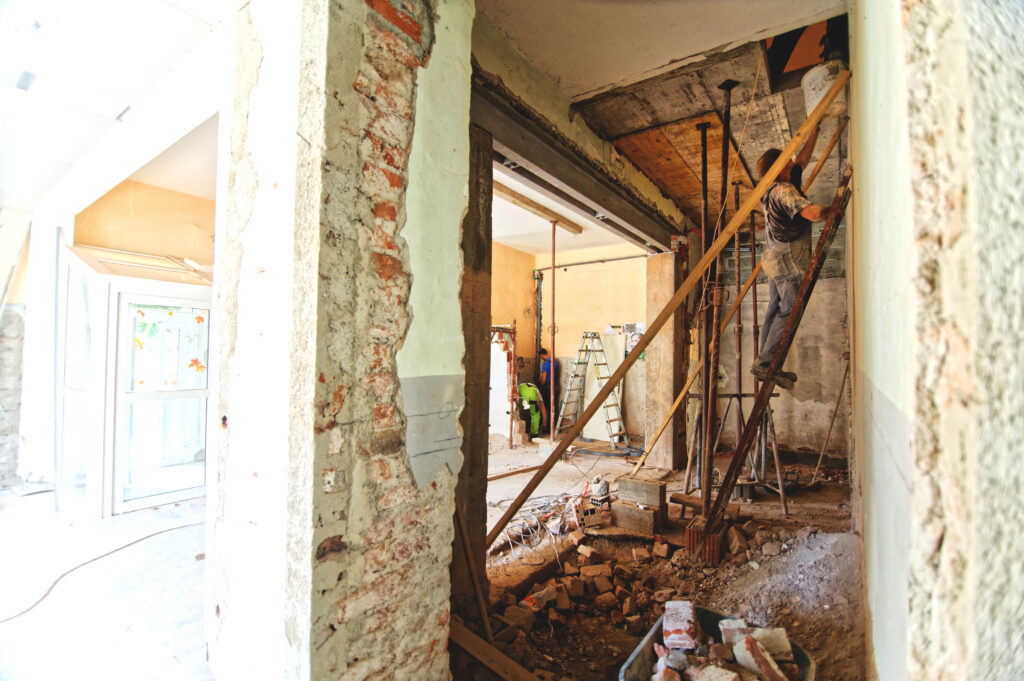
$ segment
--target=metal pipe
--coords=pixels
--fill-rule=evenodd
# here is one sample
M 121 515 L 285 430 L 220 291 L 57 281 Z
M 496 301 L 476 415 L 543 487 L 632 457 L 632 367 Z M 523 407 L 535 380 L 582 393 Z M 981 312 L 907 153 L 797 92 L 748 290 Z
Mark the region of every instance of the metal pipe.
M 553 442 L 555 438 L 555 413 L 556 409 L 555 374 L 556 369 L 555 338 L 556 329 L 555 302 L 555 269 L 557 220 L 551 220 L 551 260 L 552 264 L 551 281 L 551 321 L 550 338 L 548 386 L 549 390 L 549 439 Z
M 698 477 L 702 500 L 702 514 L 705 518 L 710 510 L 711 470 L 713 463 L 709 454 L 709 443 L 711 439 L 710 424 L 714 419 L 709 398 L 709 387 L 711 379 L 709 353 L 712 321 L 708 298 L 710 284 L 714 277 L 717 265 L 717 257 L 710 263 L 704 281 L 704 288 L 702 294 L 703 303 L 701 309 L 702 403 L 702 433 Z M 702 250 L 707 256 L 712 233 L 708 227 L 708 207 L 707 203 L 708 185 L 708 163 L 707 130 L 711 123 L 703 122 L 696 125 L 700 132 L 701 146 L 701 210 Z
M 639 255 L 624 256 L 569 263 L 565 263 L 556 265 L 556 269 L 563 269 L 569 267 L 594 264 L 603 264 L 603 263 L 649 257 L 649 254 L 637 254 Z M 540 268 L 535 268 L 533 272 L 541 272 L 550 270 L 551 266 Z
M 814 484 L 826 449 L 828 444 L 833 427 L 841 404 L 850 367 L 850 362 L 848 358 L 837 399 L 836 404 L 824 442 L 818 458 L 817 462 L 810 484 Z
M 542 295 L 543 273 L 534 269 L 533 275 L 535 282 L 535 302 L 536 312 L 535 345 L 535 373 L 534 375 L 535 383 L 539 384 L 539 379 L 541 367 L 540 354 L 542 339 Z
M 740 395 L 737 399 L 736 423 L 735 436 L 737 443 L 743 427 L 742 395 L 742 316 L 739 316 L 734 324 L 735 346 L 735 375 L 736 393 Z M 734 279 L 736 302 L 738 303 L 741 299 L 740 266 L 740 234 L 738 230 L 734 237 Z M 738 181 L 733 183 L 735 210 L 739 209 L 739 186 L 743 183 Z

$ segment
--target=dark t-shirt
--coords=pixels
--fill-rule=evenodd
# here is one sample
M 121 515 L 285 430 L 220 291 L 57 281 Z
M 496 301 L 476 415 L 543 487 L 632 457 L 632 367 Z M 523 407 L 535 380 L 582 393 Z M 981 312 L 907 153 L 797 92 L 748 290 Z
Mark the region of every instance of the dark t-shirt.
M 810 221 L 800 216 L 799 212 L 811 203 L 799 188 L 803 172 L 799 165 L 792 169 L 790 182 L 778 181 L 771 186 L 762 199 L 762 205 L 766 218 L 766 223 L 771 239 L 781 242 L 792 242 L 810 233 Z

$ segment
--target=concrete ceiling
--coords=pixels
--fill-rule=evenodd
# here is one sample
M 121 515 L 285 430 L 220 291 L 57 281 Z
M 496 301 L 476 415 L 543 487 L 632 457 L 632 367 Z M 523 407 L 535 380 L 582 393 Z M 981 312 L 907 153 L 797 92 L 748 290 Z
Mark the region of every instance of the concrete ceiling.
M 0 4 L 0 208 L 30 211 L 48 189 L 59 179 L 112 127 L 120 124 L 117 117 L 139 100 L 212 31 L 231 0 L 9 0 Z
M 574 99 L 584 99 L 607 90 L 636 82 L 705 58 L 705 53 L 721 51 L 773 36 L 841 14 L 846 11 L 846 0 L 581 0 L 515 0 L 477 0 L 477 10 L 509 38 L 525 57 L 549 75 Z

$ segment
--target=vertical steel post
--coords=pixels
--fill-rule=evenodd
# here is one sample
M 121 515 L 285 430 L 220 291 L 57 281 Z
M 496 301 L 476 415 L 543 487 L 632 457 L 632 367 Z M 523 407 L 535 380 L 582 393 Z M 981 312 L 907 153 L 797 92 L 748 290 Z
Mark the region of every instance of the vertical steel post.
M 738 309 L 734 324 L 735 346 L 735 381 L 737 397 L 736 424 L 736 442 L 738 440 L 743 428 L 742 393 L 742 333 L 743 329 L 741 313 Z M 736 300 L 739 301 L 741 296 L 741 288 L 740 267 L 741 263 L 740 252 L 740 232 L 737 231 L 734 238 L 734 279 Z M 738 212 L 739 204 L 739 188 L 742 182 L 733 182 L 734 190 L 735 208 Z
M 701 417 L 702 432 L 698 476 L 702 500 L 702 514 L 705 518 L 710 511 L 711 501 L 711 458 L 709 454 L 711 431 L 709 423 L 713 422 L 713 418 L 709 418 L 709 386 L 711 381 L 710 364 L 708 359 L 712 322 L 708 298 L 712 274 L 717 267 L 712 261 L 704 278 L 704 285 L 702 294 L 701 317 L 702 394 Z M 707 161 L 708 163 L 707 134 L 708 122 L 701 122 L 696 127 L 700 131 L 701 143 L 701 181 L 702 185 L 701 206 L 702 251 L 706 253 L 713 242 L 713 237 L 709 228 L 707 198 L 708 190 Z
M 551 257 L 551 325 L 549 357 L 549 374 L 548 378 L 549 390 L 549 438 L 553 443 L 555 439 L 555 413 L 556 409 L 555 374 L 556 365 L 555 344 L 556 322 L 555 307 L 556 233 L 557 221 L 551 220 L 551 242 L 552 246 Z

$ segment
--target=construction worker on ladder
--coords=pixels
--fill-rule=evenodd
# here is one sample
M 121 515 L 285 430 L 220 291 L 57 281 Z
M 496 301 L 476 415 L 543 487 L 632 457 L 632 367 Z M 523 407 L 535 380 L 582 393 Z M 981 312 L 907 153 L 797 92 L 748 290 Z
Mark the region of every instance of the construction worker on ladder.
M 795 159 L 789 160 L 773 184 L 764 195 L 761 202 L 766 221 L 766 249 L 762 266 L 769 279 L 770 302 L 764 321 L 760 351 L 749 371 L 758 379 L 765 379 L 797 297 L 811 255 L 811 222 L 825 221 L 830 211 L 829 207 L 812 203 L 801 190 L 802 172 L 810 159 L 820 129 L 816 125 L 804 146 Z M 781 150 L 769 149 L 759 158 L 757 170 L 762 178 L 780 156 Z M 773 381 L 782 388 L 792 390 L 797 379 L 796 374 L 779 369 Z

